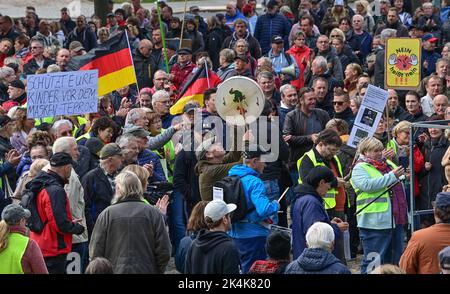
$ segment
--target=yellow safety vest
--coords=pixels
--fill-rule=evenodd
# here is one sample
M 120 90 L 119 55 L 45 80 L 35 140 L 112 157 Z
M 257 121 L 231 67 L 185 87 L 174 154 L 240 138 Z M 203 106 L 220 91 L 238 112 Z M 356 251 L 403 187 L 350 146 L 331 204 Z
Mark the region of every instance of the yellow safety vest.
M 397 144 L 394 139 L 392 139 L 387 143 L 386 148 L 387 149 L 393 149 L 396 156 L 398 153 L 398 149 Z
M 300 174 L 300 166 L 304 157 L 307 155 L 312 162 L 314 166 L 327 166 L 322 162 L 317 162 L 316 155 L 315 157 L 314 149 L 311 149 L 311 150 L 307 152 L 299 159 L 297 163 L 297 167 L 299 172 L 299 176 L 298 183 L 302 185 L 302 180 Z M 336 201 L 335 197 L 338 192 L 335 188 L 332 188 L 327 191 L 327 193 L 324 198 L 325 208 L 327 209 L 331 209 L 335 207 L 336 205 Z M 335 154 L 334 158 L 337 164 L 338 172 L 339 172 L 339 176 L 342 177 L 343 175 L 341 164 L 339 159 Z
M 163 148 L 165 155 L 161 154 L 157 149 L 151 151 L 155 152 L 160 158 L 161 164 L 164 164 L 164 161 L 161 159 L 165 159 L 167 165 L 168 171 L 168 182 L 172 183 L 173 181 L 173 171 L 175 159 L 175 150 L 172 139 L 171 141 L 170 139 L 163 147 Z M 161 134 L 166 131 L 164 130 L 166 129 L 162 129 Z M 165 156 L 167 153 L 170 157 Z
M 0 274 L 24 274 L 21 262 L 29 241 L 29 238 L 22 235 L 18 233 L 10 233 L 8 237 L 8 244 L 7 248 L 0 253 Z
M 357 196 L 356 202 L 357 206 L 357 211 L 363 208 L 369 203 L 379 196 L 381 191 L 383 191 L 384 188 L 374 192 L 364 192 L 357 188 L 354 184 L 353 179 L 351 179 L 350 182 L 354 189 Z M 361 211 L 361 215 L 368 213 L 379 213 L 386 212 L 389 207 L 389 192 L 387 191 L 374 202 Z M 367 163 L 361 163 L 362 167 L 366 170 L 370 178 L 378 178 L 383 176 L 381 172 L 379 171 L 373 166 Z M 398 168 L 391 160 L 387 160 L 388 165 L 393 169 Z

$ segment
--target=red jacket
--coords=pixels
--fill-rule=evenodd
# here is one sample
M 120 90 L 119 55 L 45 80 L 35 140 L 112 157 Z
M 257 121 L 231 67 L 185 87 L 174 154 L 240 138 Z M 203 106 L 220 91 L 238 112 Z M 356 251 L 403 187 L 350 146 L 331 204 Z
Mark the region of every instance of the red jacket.
M 39 215 L 45 225 L 43 231 L 40 233 L 31 232 L 30 238 L 38 243 L 44 257 L 53 257 L 71 252 L 72 248 L 72 234 L 80 234 L 84 232 L 84 227 L 77 223 L 73 223 L 71 214 L 69 201 L 66 193 L 64 189 L 64 180 L 51 170 L 47 172 L 42 172 L 34 179 L 30 183 L 30 187 L 33 192 L 39 191 L 37 197 L 37 207 Z
M 420 193 L 419 179 L 418 175 L 423 168 L 425 163 L 425 160 L 423 155 L 417 145 L 414 145 L 414 174 L 415 172 L 414 181 L 414 185 L 415 197 L 419 197 Z
M 295 60 L 299 68 L 300 72 L 299 79 L 292 81 L 291 84 L 292 85 L 298 90 L 299 90 L 304 87 L 304 78 L 306 66 L 309 60 L 311 53 L 311 49 L 307 47 L 306 46 L 302 48 L 298 47 L 294 44 L 286 53 L 290 54 Z
M 190 61 L 187 65 L 182 68 L 181 68 L 179 64 L 177 63 L 171 68 L 170 72 L 173 76 L 172 82 L 176 88 L 177 89 L 181 90 L 182 88 L 181 87 L 184 83 L 189 74 L 190 74 L 195 67 L 195 66 L 196 65 L 191 62 Z

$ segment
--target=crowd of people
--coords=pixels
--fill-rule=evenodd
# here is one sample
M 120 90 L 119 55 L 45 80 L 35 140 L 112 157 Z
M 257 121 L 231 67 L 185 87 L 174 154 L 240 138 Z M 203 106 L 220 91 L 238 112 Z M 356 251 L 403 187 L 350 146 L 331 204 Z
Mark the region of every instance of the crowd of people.
M 0 106 L 0 273 L 43 273 L 60 274 L 68 272 L 89 273 L 164 273 L 172 256 L 178 272 L 190 274 L 286 273 L 291 274 L 351 274 L 347 262 L 362 254 L 361 273 L 450 273 L 450 132 L 441 128 L 411 128 L 411 123 L 450 119 L 450 34 L 450 1 L 443 0 L 439 7 L 428 0 L 421 0 L 417 8 L 405 0 L 356 0 L 353 10 L 345 0 L 264 0 L 264 11 L 256 10 L 257 0 L 241 0 L 226 3 L 226 12 L 204 18 L 199 6 L 191 6 L 183 19 L 173 15 L 173 9 L 163 1 L 159 2 L 161 22 L 156 7 L 145 9 L 138 0 L 134 0 L 113 11 L 113 1 L 108 1 L 106 24 L 97 15 L 70 17 L 68 8 L 62 8 L 60 21 L 41 20 L 33 6 L 26 7 L 25 18 L 0 17 Z M 126 30 L 129 41 L 137 83 L 99 97 L 97 113 L 31 119 L 27 117 L 27 75 L 68 71 L 69 63 Z M 346 144 L 369 83 L 384 89 L 386 40 L 392 37 L 421 38 L 421 85 L 415 90 L 389 90 L 387 107 L 373 137 L 363 139 L 356 149 Z M 265 98 L 263 111 L 257 123 L 267 125 L 267 136 L 251 131 L 241 132 L 218 115 L 216 104 L 217 87 L 210 87 L 203 92 L 203 103 L 194 100 L 186 103 L 178 115 L 171 114 L 171 107 L 177 103 L 194 75 L 205 67 L 209 77 L 216 75 L 221 82 L 239 76 L 252 79 L 260 86 Z M 247 208 L 241 218 L 242 207 L 218 199 L 215 187 L 217 182 L 235 178 Z M 262 137 L 269 138 L 272 150 L 263 149 Z M 275 161 L 263 162 L 268 153 L 275 156 Z M 411 219 L 412 211 L 422 211 Z M 408 161 L 413 152 L 413 167 Z M 219 124 L 224 131 L 215 131 Z

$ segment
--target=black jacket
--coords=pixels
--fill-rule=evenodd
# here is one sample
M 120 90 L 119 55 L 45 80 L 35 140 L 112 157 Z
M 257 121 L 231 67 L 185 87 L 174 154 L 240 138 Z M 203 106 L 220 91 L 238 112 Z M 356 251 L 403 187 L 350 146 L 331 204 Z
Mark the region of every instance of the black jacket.
M 29 62 L 24 65 L 24 73 L 28 75 L 33 74 L 35 74 L 38 69 L 40 68 L 35 59 L 33 57 Z M 55 61 L 51 59 L 47 58 L 44 58 L 44 63 L 43 68 L 45 68 L 46 69 L 49 65 L 54 64 L 55 64 Z
M 187 274 L 239 274 L 239 253 L 231 237 L 230 237 L 224 232 L 201 230 L 196 238 L 192 243 L 186 255 L 185 272 Z
M 297 108 L 286 115 L 283 131 L 283 135 L 292 135 L 291 139 L 288 142 L 290 148 L 290 152 L 289 163 L 290 170 L 296 169 L 296 164 L 298 159 L 306 152 L 310 150 L 313 146 L 313 142 L 311 138 L 311 134 L 307 134 L 307 117 L 302 111 Z M 313 114 L 317 117 L 322 127 L 322 131 L 324 129 L 326 124 L 330 119 L 329 114 L 325 111 L 317 108 L 313 110 Z
M 2 185 L 0 187 L 0 213 L 6 205 L 10 204 L 6 198 L 5 202 L 6 177 L 7 177 L 13 191 L 15 190 L 15 186 L 17 178 L 17 173 L 16 175 L 15 169 L 11 163 L 5 161 L 5 157 L 7 153 L 13 148 L 11 144 L 9 139 L 4 137 L 0 136 L 0 177 L 2 181 Z
M 263 56 L 262 55 L 261 48 L 259 43 L 257 39 L 247 32 L 247 34 L 243 39 L 247 41 L 249 49 L 250 55 L 256 59 L 258 59 Z M 233 49 L 236 42 L 240 38 L 236 36 L 236 35 L 235 31 L 232 35 L 226 38 L 225 39 L 222 46 L 222 49 L 226 48 Z
M 153 56 L 146 57 L 141 54 L 139 50 L 136 50 L 136 52 L 133 56 L 134 66 L 138 85 L 140 89 L 147 87 L 153 87 L 153 76 L 157 69 L 157 65 L 155 60 L 154 60 Z
M 208 32 L 206 36 L 206 40 L 205 45 L 207 51 L 209 55 L 213 65 L 213 71 L 217 71 L 220 66 L 219 61 L 219 54 L 223 43 L 225 38 L 225 33 L 219 28 L 214 28 L 214 29 Z
M 96 47 L 97 45 L 97 39 L 94 32 L 88 27 L 90 26 L 85 26 L 79 33 L 75 27 L 69 34 L 65 42 L 65 48 L 68 49 L 71 42 L 74 41 L 79 41 L 83 46 L 87 52 Z
M 114 195 L 113 191 L 107 177 L 101 168 L 102 167 L 97 167 L 83 176 L 82 180 L 82 184 L 84 191 L 85 211 L 87 226 L 90 235 L 92 232 L 95 223 L 100 213 L 109 206 Z
M 199 182 L 198 176 L 195 172 L 195 166 L 197 163 L 197 159 L 194 151 L 190 151 L 183 149 L 176 155 L 174 166 L 173 179 L 173 184 L 175 189 L 183 195 L 187 205 L 190 211 L 196 203 L 200 201 Z
M 349 130 L 351 130 L 353 126 L 355 118 L 352 111 L 350 107 L 349 106 L 346 110 L 341 113 L 336 113 L 334 114 L 334 118 L 345 120 L 347 122 Z

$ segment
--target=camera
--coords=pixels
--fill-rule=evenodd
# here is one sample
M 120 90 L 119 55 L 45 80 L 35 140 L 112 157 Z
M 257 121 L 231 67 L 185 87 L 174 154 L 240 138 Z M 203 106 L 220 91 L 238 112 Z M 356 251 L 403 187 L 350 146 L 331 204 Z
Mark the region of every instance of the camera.
M 144 192 L 144 197 L 150 204 L 155 205 L 159 199 L 163 197 L 164 195 L 168 195 L 171 199 L 171 195 L 173 192 L 173 184 L 172 184 L 168 182 L 153 182 L 147 185 L 147 191 Z

